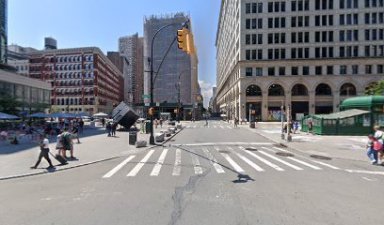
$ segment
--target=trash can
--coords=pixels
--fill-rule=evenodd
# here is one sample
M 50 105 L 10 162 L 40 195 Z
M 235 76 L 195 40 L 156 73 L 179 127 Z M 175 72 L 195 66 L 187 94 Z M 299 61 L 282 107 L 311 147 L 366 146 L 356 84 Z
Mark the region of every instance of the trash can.
M 137 131 L 132 131 L 132 129 L 129 133 L 129 145 L 135 145 L 137 140 Z
M 149 120 L 145 122 L 145 132 L 146 134 L 150 133 L 151 127 L 151 121 Z

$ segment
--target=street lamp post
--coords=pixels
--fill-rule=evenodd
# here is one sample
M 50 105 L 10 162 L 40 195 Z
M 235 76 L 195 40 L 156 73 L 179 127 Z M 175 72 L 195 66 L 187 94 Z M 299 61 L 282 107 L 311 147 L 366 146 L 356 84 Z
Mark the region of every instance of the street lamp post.
M 154 102 L 153 95 L 154 84 L 153 75 L 154 71 L 153 64 L 153 55 L 154 45 L 154 41 L 156 37 L 160 32 L 161 31 L 170 26 L 177 25 L 181 24 L 179 23 L 172 23 L 163 26 L 156 31 L 151 40 L 151 44 L 150 69 L 150 107 L 153 107 Z M 153 145 L 155 144 L 153 132 L 153 115 L 151 115 L 150 118 L 150 135 L 149 144 Z M 185 26 L 188 21 L 187 21 L 182 25 Z
M 287 141 L 290 142 L 292 141 L 291 130 L 291 109 L 290 105 L 288 105 L 287 112 Z
M 284 113 L 284 107 L 283 102 L 282 100 L 281 111 L 280 115 L 281 119 L 281 139 L 283 140 L 285 139 L 284 130 L 284 116 L 283 111 Z

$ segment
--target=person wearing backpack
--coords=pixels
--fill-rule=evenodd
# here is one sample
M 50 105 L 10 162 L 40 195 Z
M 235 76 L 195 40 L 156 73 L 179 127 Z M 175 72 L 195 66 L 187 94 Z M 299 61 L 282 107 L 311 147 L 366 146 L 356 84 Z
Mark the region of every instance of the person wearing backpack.
M 380 126 L 376 125 L 374 127 L 374 131 L 375 131 L 374 135 L 373 135 L 376 140 L 381 143 L 381 146 L 383 146 L 384 141 L 383 140 L 384 136 L 384 132 L 380 130 Z M 384 163 L 383 160 L 383 147 L 381 147 L 382 148 L 377 150 L 378 152 L 378 164 L 382 164 Z
M 62 141 L 63 145 L 64 153 L 63 157 L 66 158 L 66 151 L 70 151 L 70 158 L 71 160 L 75 160 L 76 158 L 75 156 L 74 158 L 73 151 L 72 134 L 70 132 L 69 133 L 67 128 L 64 128 L 64 132 L 62 134 Z

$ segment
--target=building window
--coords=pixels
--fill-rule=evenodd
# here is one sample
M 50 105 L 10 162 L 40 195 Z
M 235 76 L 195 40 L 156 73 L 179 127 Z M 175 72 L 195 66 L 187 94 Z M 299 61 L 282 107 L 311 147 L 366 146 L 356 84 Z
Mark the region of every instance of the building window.
M 358 65 L 352 65 L 352 74 L 358 74 Z
M 291 70 L 291 75 L 298 75 L 298 67 L 292 67 Z
M 256 70 L 256 76 L 263 76 L 263 68 L 257 67 Z
M 322 66 L 316 66 L 315 69 L 315 74 L 318 75 L 322 75 Z
M 341 75 L 345 75 L 347 72 L 347 66 L 345 65 L 341 65 L 340 68 L 340 72 L 339 70 L 340 74 Z
M 250 50 L 246 50 L 246 60 L 250 60 L 251 59 L 250 56 Z
M 273 67 L 269 67 L 268 70 L 268 76 L 275 76 L 275 68 Z
M 303 69 L 302 74 L 305 75 L 309 75 L 309 66 L 303 66 L 302 71 Z
M 247 14 L 251 13 L 251 4 L 249 3 L 247 3 L 245 4 L 246 8 L 245 13 Z
M 248 45 L 250 44 L 250 36 L 251 35 L 247 34 L 245 36 L 245 44 Z
M 365 73 L 368 74 L 372 74 L 372 65 L 366 65 L 365 68 Z
M 280 76 L 284 76 L 285 74 L 285 67 L 279 67 L 279 74 Z
M 384 72 L 384 65 L 377 65 L 377 73 L 379 74 L 383 74 Z
M 248 76 L 252 76 L 253 69 L 252 68 L 252 67 L 246 67 L 245 75 Z

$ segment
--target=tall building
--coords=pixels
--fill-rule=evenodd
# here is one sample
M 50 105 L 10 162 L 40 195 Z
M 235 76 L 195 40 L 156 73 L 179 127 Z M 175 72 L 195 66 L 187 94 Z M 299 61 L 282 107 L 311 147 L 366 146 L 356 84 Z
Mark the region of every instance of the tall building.
M 29 76 L 29 55 L 33 52 L 39 51 L 38 50 L 33 48 L 28 47 L 24 47 L 17 45 L 13 44 L 8 46 L 7 53 L 7 61 L 8 65 L 13 66 L 16 70 L 17 73 L 22 75 L 25 76 Z
M 113 105 L 123 100 L 123 79 L 122 74 L 119 70 L 102 52 L 99 48 L 93 47 L 85 47 L 83 48 L 55 49 L 44 50 L 31 53 L 30 56 L 29 77 L 45 81 L 52 84 L 52 88 L 51 99 L 52 111 L 65 111 L 73 113 L 86 112 L 92 114 L 99 112 L 111 113 Z
M 124 67 L 123 71 L 124 81 L 124 100 L 130 104 L 138 104 L 143 103 L 143 93 L 144 95 L 143 86 L 144 76 L 143 67 L 144 67 L 143 60 L 143 38 L 138 36 L 137 32 L 136 34 L 119 38 L 119 53 L 123 56 L 124 60 Z
M 349 97 L 364 94 L 365 88 L 374 82 L 383 79 L 384 71 L 384 15 L 384 0 L 342 0 L 338 1 L 326 0 L 295 0 L 289 1 L 245 0 L 222 0 L 216 41 L 217 53 L 217 95 L 216 99 L 221 111 L 227 114 L 231 119 L 235 116 L 242 118 L 249 118 L 249 112 L 255 112 L 256 119 L 267 120 L 276 120 L 280 118 L 281 105 L 292 110 L 292 118 L 297 119 L 306 114 L 339 112 L 339 105 L 342 100 Z
M 188 105 L 192 106 L 195 102 L 198 94 L 197 71 L 197 66 L 198 62 L 196 54 L 189 55 L 179 49 L 176 40 L 177 30 L 182 28 L 183 24 L 191 18 L 182 13 L 176 13 L 178 14 L 163 16 L 151 16 L 144 19 L 144 63 L 145 73 L 144 86 L 145 102 L 149 104 L 150 88 L 150 63 L 153 62 L 154 76 L 154 91 L 153 89 L 154 102 L 159 103 L 179 103 L 178 94 L 180 89 L 180 102 L 184 105 Z M 153 59 L 151 59 L 151 46 L 152 40 L 156 32 L 164 26 L 168 26 L 159 32 L 153 41 Z M 189 28 L 192 32 L 191 22 Z
M 0 0 L 0 64 L 6 64 L 7 62 L 7 0 Z

